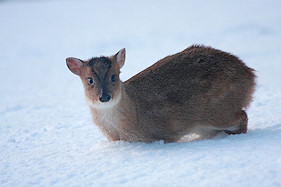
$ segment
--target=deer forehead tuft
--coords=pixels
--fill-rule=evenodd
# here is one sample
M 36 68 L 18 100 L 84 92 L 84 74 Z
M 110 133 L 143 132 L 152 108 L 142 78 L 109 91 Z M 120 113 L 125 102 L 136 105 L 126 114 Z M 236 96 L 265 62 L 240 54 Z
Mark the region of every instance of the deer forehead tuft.
M 109 58 L 105 57 L 97 57 L 89 60 L 87 65 L 93 74 L 100 80 L 104 80 L 108 73 L 111 68 L 112 70 L 113 63 Z
M 101 66 L 107 68 L 105 69 L 109 69 L 112 65 L 112 62 L 109 58 L 105 57 L 95 57 L 97 58 L 93 58 L 89 60 L 88 67 L 89 65 L 92 69 L 94 66 Z

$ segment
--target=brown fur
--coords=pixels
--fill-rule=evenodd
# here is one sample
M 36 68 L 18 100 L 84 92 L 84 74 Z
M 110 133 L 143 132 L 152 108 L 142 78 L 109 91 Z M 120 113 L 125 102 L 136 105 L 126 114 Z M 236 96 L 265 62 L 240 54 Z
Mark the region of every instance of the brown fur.
M 113 101 L 121 93 L 121 99 L 117 104 L 109 108 L 97 108 L 93 106 L 90 107 L 94 122 L 99 126 L 103 133 L 107 136 L 109 140 L 118 140 L 152 142 L 158 140 L 163 140 L 166 142 L 173 142 L 178 141 L 184 136 L 191 133 L 195 133 L 201 136 L 201 138 L 211 138 L 219 132 L 223 131 L 231 134 L 247 133 L 247 115 L 244 110 L 249 104 L 251 100 L 255 85 L 255 76 L 252 69 L 247 67 L 243 62 L 236 57 L 228 53 L 208 47 L 202 46 L 191 46 L 183 51 L 174 55 L 168 56 L 162 59 L 153 65 L 123 83 L 119 79 L 119 75 L 115 84 L 109 81 L 111 75 L 120 73 L 116 55 L 108 58 L 112 62 L 110 67 L 105 67 L 104 63 L 97 58 L 93 66 L 89 66 L 90 61 L 83 62 L 80 76 L 84 85 L 86 97 L 92 100 L 92 103 L 98 103 L 98 96 L 104 88 L 111 96 Z M 95 85 L 90 88 L 86 81 L 87 76 L 95 78 Z M 98 77 L 102 77 L 100 82 L 95 74 L 99 74 Z

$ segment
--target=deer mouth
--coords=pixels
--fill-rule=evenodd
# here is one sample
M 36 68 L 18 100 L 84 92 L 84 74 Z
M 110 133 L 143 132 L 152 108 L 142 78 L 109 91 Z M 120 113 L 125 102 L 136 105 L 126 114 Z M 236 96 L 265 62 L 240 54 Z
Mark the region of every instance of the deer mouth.
M 115 106 L 117 105 L 115 104 L 118 104 L 121 99 L 121 93 L 119 93 L 119 94 L 113 97 L 109 96 L 109 97 L 104 96 L 104 98 L 100 98 L 102 97 L 100 96 L 98 101 L 94 101 L 93 99 L 86 97 L 87 104 L 91 107 L 96 109 L 111 108 Z

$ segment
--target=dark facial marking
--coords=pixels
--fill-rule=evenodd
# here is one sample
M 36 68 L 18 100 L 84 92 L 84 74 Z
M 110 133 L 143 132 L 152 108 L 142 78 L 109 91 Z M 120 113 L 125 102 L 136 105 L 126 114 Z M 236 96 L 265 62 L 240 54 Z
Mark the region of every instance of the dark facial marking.
M 89 61 L 88 65 L 91 69 L 93 73 L 97 78 L 99 81 L 99 83 L 101 90 L 102 93 L 107 93 L 107 84 L 108 86 L 107 77 L 109 71 L 112 66 L 113 63 L 109 58 L 105 57 L 100 57 L 98 58 L 93 58 Z
M 95 57 L 97 58 L 93 58 L 89 61 L 88 66 L 91 67 L 92 71 L 97 77 L 101 82 L 102 80 L 100 79 L 104 79 L 104 76 L 106 76 L 108 71 L 111 67 L 112 66 L 112 62 L 109 58 L 105 57 Z

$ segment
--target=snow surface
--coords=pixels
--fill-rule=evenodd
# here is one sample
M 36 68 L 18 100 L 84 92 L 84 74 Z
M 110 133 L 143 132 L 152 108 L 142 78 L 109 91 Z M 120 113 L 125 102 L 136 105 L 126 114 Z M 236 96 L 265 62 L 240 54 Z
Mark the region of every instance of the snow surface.
M 185 1 L 154 1 L 146 0 L 128 1 L 92 1 L 88 0 L 76 1 L 2 1 L 0 8 L 0 186 L 215 186 L 281 186 L 281 38 L 281 1 L 262 0 L 212 1 L 197 0 Z M 65 64 L 65 58 L 71 56 L 85 59 L 94 56 L 115 54 L 119 49 L 126 47 L 127 51 L 126 63 L 122 70 L 121 78 L 125 80 L 162 58 L 182 50 L 192 44 L 204 44 L 233 53 L 238 56 L 250 66 L 257 70 L 258 84 L 253 103 L 248 110 L 249 122 L 249 133 L 187 143 L 174 143 L 164 144 L 160 141 L 152 144 L 120 142 L 108 142 L 91 120 L 90 113 L 85 101 L 82 85 L 79 79 L 68 70 Z

